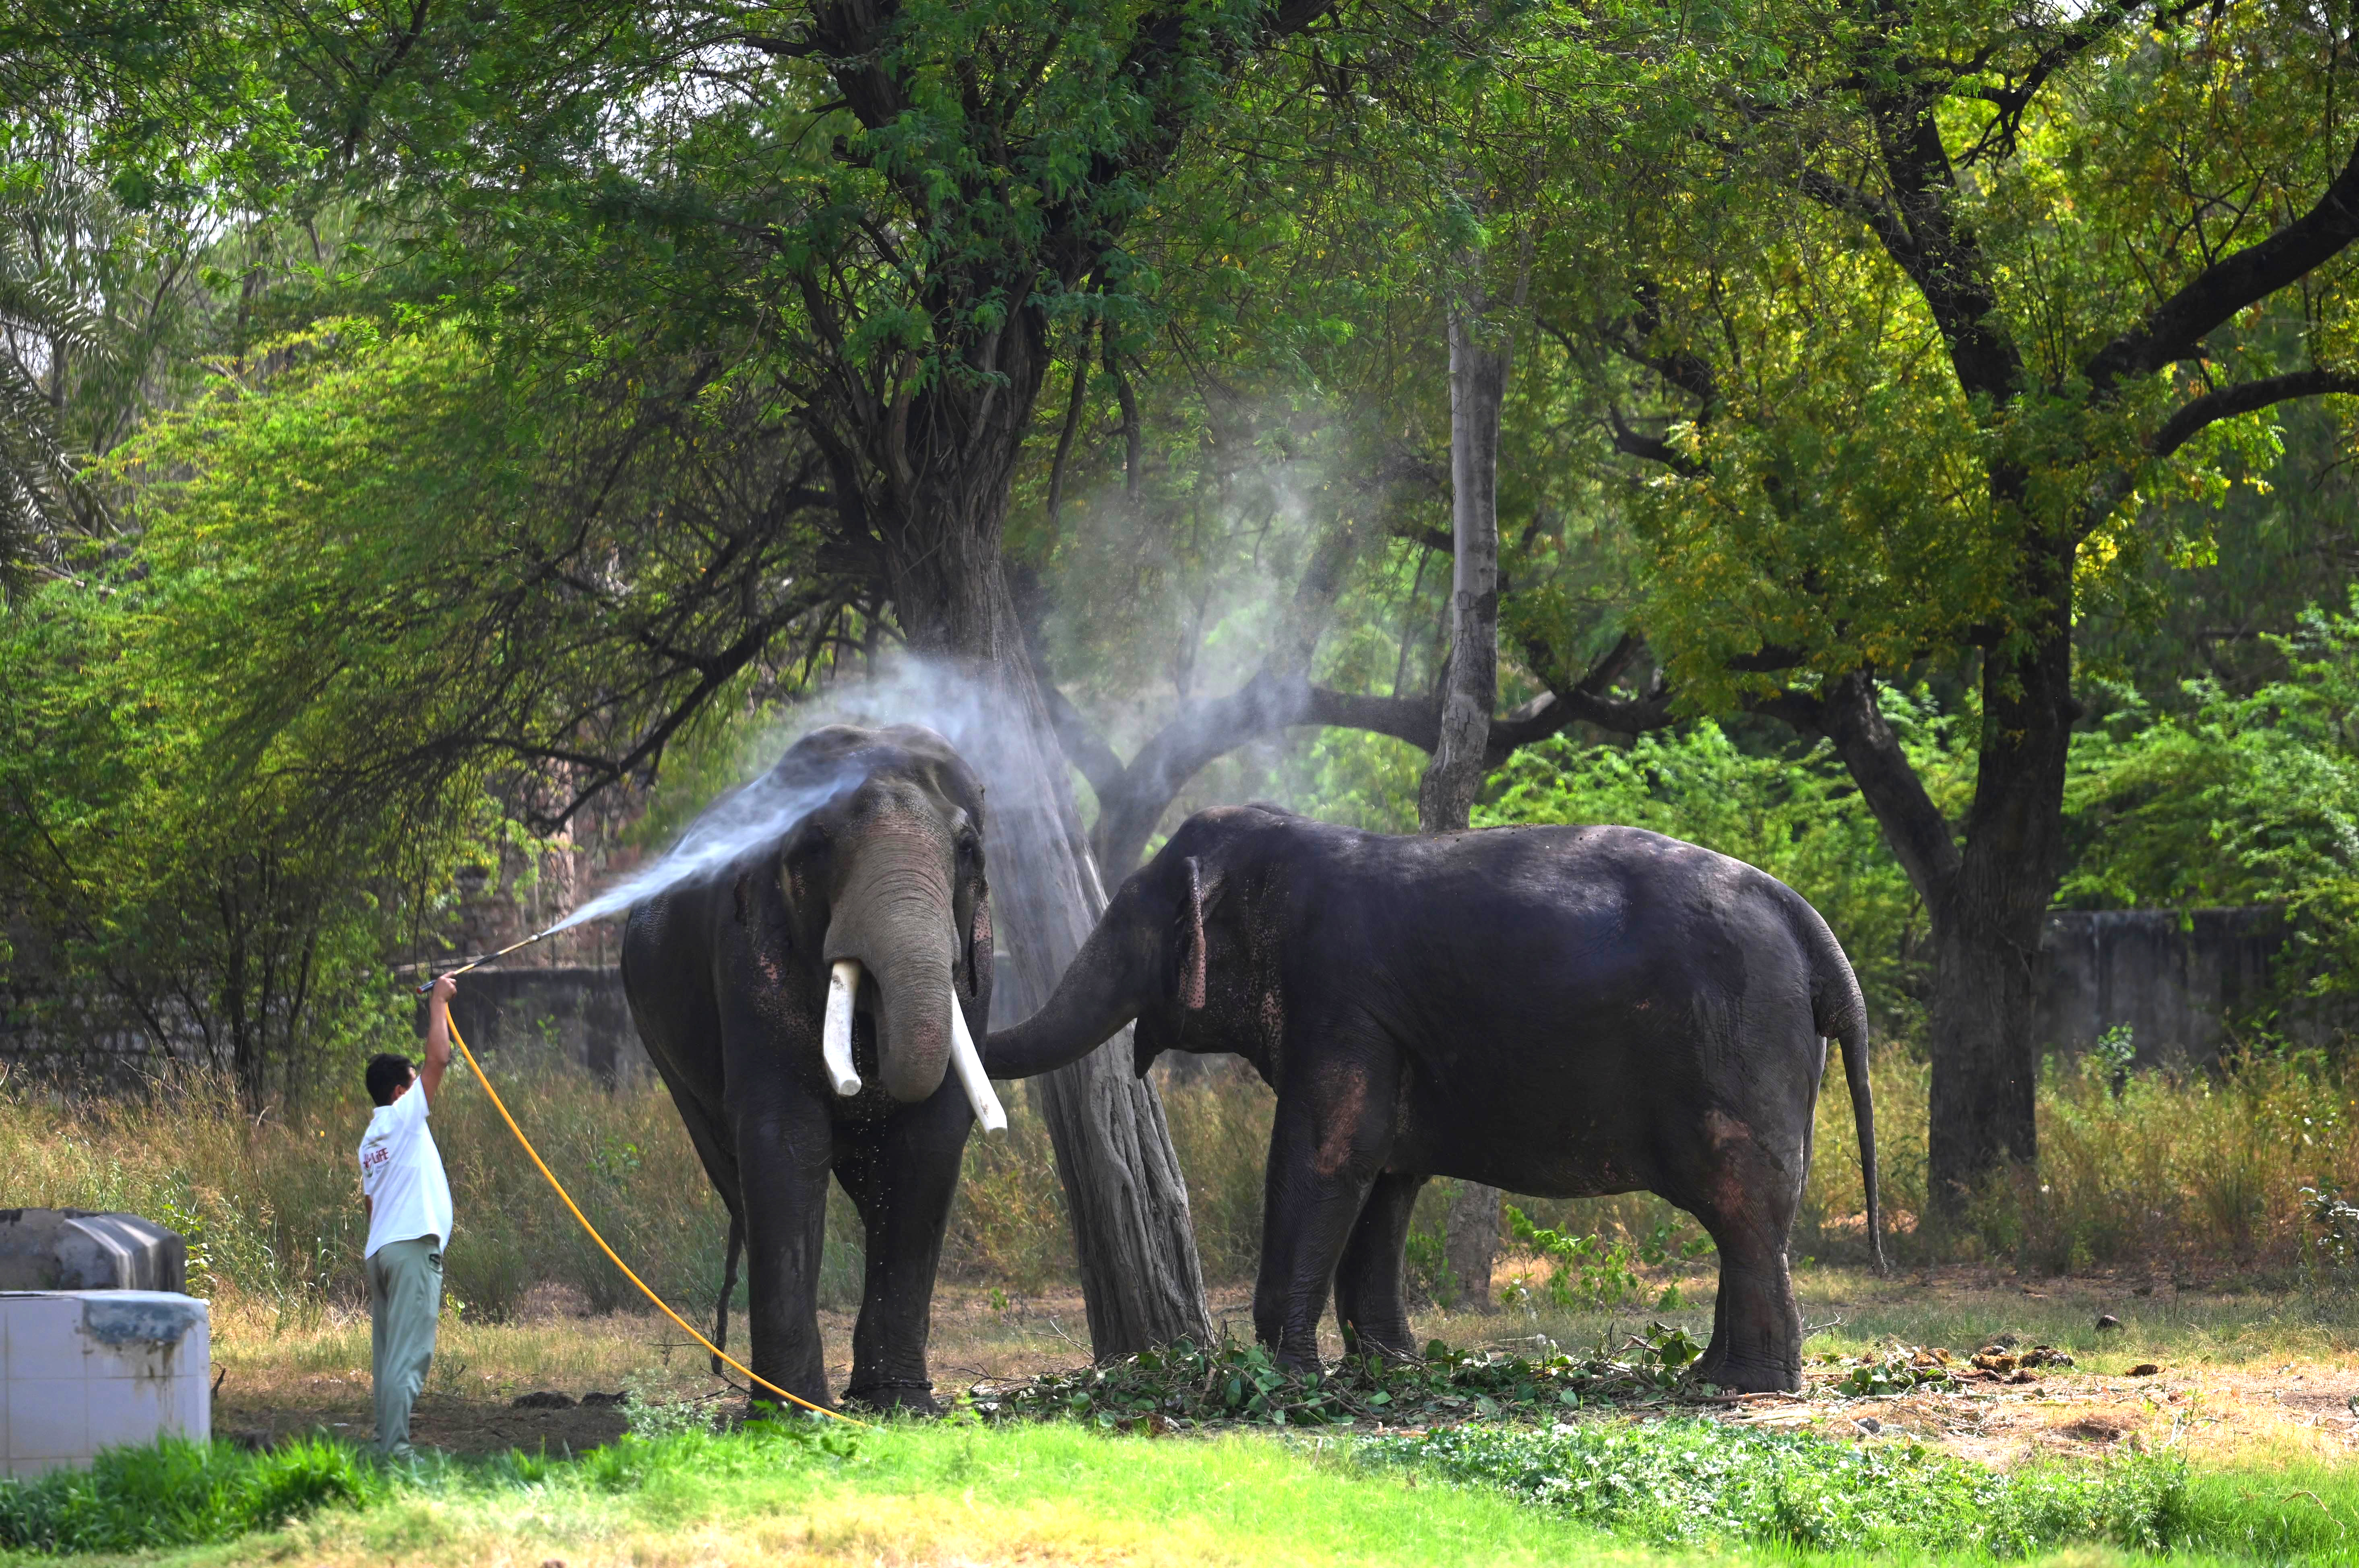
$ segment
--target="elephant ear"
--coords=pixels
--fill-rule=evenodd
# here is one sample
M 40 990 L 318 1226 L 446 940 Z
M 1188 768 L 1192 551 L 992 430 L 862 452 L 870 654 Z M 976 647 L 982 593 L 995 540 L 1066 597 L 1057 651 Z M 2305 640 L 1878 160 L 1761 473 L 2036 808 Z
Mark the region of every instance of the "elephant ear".
M 1203 918 L 1204 889 L 1200 860 L 1190 856 L 1182 861 L 1187 885 L 1187 907 L 1183 914 L 1184 925 L 1177 987 L 1177 1000 L 1187 1010 L 1201 1010 L 1206 1003 L 1206 941 Z

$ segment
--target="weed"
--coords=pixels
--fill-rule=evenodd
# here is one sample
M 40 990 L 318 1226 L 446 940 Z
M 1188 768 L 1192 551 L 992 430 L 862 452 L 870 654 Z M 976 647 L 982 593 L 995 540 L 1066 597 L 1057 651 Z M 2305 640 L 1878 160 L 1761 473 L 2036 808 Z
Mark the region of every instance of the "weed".
M 1434 1340 L 1419 1359 L 1400 1361 L 1375 1355 L 1351 1356 L 1331 1369 L 1301 1374 L 1278 1368 L 1265 1346 L 1228 1339 L 1207 1350 L 1186 1339 L 1102 1366 L 1045 1375 L 1011 1386 L 978 1385 L 973 1395 L 977 1411 L 988 1417 L 1084 1418 L 1110 1426 L 1166 1422 L 1197 1425 L 1234 1422 L 1303 1426 L 1556 1414 L 1587 1404 L 1665 1400 L 1701 1349 L 1683 1328 L 1658 1324 L 1612 1348 L 1603 1344 L 1582 1357 L 1547 1346 L 1539 1355 L 1456 1349 Z
M 710 1433 L 716 1426 L 718 1411 L 711 1400 L 700 1399 L 664 1399 L 662 1375 L 651 1368 L 633 1372 L 625 1378 L 624 1409 L 626 1426 L 632 1436 L 647 1440 L 659 1440 L 693 1433 Z
M 1369 1463 L 1412 1466 L 1457 1482 L 1502 1488 L 1533 1504 L 1656 1543 L 1744 1542 L 1818 1550 L 1955 1552 L 2014 1557 L 2083 1541 L 2148 1552 L 2169 1547 L 2185 1511 L 2186 1469 L 2178 1459 L 2128 1454 L 2096 1466 L 2027 1466 L 2003 1473 L 1911 1444 L 1859 1444 L 1794 1433 L 1744 1430 L 1695 1420 L 1673 1420 L 1647 1426 L 1558 1423 L 1541 1430 L 1463 1426 L 1370 1440 L 1360 1451 Z
M 300 1517 L 332 1502 L 365 1502 L 382 1494 L 384 1480 L 354 1449 L 328 1440 L 295 1441 L 265 1453 L 249 1453 L 229 1443 L 166 1439 L 153 1444 L 102 1452 L 89 1470 L 60 1469 L 31 1480 L 0 1480 L 0 1547 L 41 1552 L 132 1552 L 219 1541 Z

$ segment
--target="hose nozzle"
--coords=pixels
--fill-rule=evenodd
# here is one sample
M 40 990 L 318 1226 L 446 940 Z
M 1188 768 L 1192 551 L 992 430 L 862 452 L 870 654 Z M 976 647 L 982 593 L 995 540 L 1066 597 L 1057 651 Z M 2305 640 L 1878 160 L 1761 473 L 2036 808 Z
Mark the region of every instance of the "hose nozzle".
M 550 927 L 497 951 L 479 957 L 443 973 L 453 976 L 464 974 L 543 939 L 556 928 Z M 426 980 L 414 988 L 416 994 L 422 996 L 429 992 L 440 975 L 430 975 Z

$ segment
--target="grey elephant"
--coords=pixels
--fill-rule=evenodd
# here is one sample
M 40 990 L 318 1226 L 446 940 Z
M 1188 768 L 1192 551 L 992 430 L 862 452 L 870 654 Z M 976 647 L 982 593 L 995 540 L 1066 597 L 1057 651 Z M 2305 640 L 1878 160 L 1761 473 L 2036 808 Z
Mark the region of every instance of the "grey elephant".
M 1753 866 L 1658 835 L 1624 827 L 1533 827 L 1418 838 L 1376 836 L 1256 805 L 1197 813 L 1123 886 L 1038 1013 L 989 1038 L 984 1057 L 994 1077 L 1025 1077 L 1070 1063 L 1134 1020 L 1137 1070 L 1166 1050 L 1237 1053 L 1276 1090 L 1255 1325 L 1286 1366 L 1317 1365 L 1316 1330 L 1331 1286 L 1347 1339 L 1394 1356 L 1414 1353 L 1401 1288 L 1404 1248 L 1419 1188 L 1436 1173 L 1560 1198 L 1651 1189 L 1696 1216 L 1718 1244 L 1721 1272 L 1712 1334 L 1697 1375 L 1737 1390 L 1799 1389 L 1802 1333 L 1786 1250 L 1812 1149 L 1813 1112 L 1830 1036 L 1840 1042 L 1864 1158 L 1871 1237 L 1881 1237 L 1863 1001 L 1853 970 L 1821 917 L 1799 895 Z
M 846 1400 L 875 1408 L 935 1409 L 927 1364 L 929 1306 L 942 1238 L 970 1126 L 1006 1127 L 973 1042 L 987 1022 L 994 968 L 992 923 L 983 850 L 984 795 L 974 773 L 939 734 L 910 725 L 872 730 L 834 725 L 806 735 L 756 784 L 715 811 L 780 825 L 710 877 L 635 905 L 624 935 L 621 970 L 636 1024 L 747 1249 L 753 1371 L 805 1400 L 832 1403 L 815 1311 L 824 1216 L 830 1176 L 842 1182 L 865 1226 L 866 1272 Z

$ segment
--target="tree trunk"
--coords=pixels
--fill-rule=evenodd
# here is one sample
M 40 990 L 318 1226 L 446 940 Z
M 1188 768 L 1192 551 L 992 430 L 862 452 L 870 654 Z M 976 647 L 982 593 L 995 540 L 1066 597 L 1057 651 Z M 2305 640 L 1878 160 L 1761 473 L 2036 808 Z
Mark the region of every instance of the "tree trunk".
M 2001 1162 L 2035 1157 L 2038 1043 L 2032 1034 L 2033 976 L 2047 911 L 2061 871 L 2064 767 L 2076 706 L 2070 693 L 2071 645 L 2059 614 L 2018 661 L 1986 654 L 1982 676 L 1984 712 L 1974 800 L 1964 825 L 1962 847 L 1875 707 L 1874 680 L 1864 673 L 1840 678 L 1795 721 L 1832 738 L 1929 912 L 1936 963 L 1932 1007 L 1928 1207 L 1937 1220 L 1959 1219 L 1975 1185 Z M 2040 561 L 2051 589 L 2070 573 L 2067 549 Z
M 1495 1310 L 1491 1281 L 1498 1247 L 1503 1199 L 1500 1189 L 1470 1181 L 1461 1181 L 1445 1211 L 1444 1260 L 1459 1292 L 1457 1301 L 1444 1303 L 1486 1314 Z
M 1486 341 L 1476 292 L 1472 290 L 1454 303 L 1449 316 L 1453 544 L 1452 643 L 1445 672 L 1436 748 L 1420 784 L 1419 827 L 1426 834 L 1464 830 L 1484 775 L 1492 712 L 1496 699 L 1497 584 L 1496 452 L 1511 348 L 1504 338 Z M 1466 1304 L 1483 1313 L 1493 1309 L 1489 1281 L 1497 1244 L 1502 1198 L 1498 1188 L 1463 1181 L 1450 1205 L 1445 1224 L 1445 1255 Z
M 943 726 L 984 775 L 987 795 L 986 849 L 995 942 L 1007 957 L 994 1000 L 993 1023 L 1018 1021 L 1043 1005 L 1104 907 L 1107 896 L 1089 849 L 1000 559 L 1008 480 L 1046 360 L 1044 328 L 1027 311 L 1002 339 L 1004 395 L 960 399 L 954 391 L 908 422 L 911 438 L 885 470 L 901 477 L 875 504 L 903 628 L 917 650 L 946 658 L 959 689 L 935 694 Z M 1049 1128 L 1072 1221 L 1093 1355 L 1103 1361 L 1189 1335 L 1203 1342 L 1210 1322 L 1184 1182 L 1154 1086 L 1134 1075 L 1128 1029 L 1081 1061 L 1033 1082 L 1035 1100 Z
M 1496 697 L 1497 589 L 1496 451 L 1510 351 L 1505 340 L 1484 341 L 1484 325 L 1470 299 L 1461 299 L 1449 313 L 1453 535 L 1452 642 L 1445 672 L 1438 743 L 1422 779 L 1419 801 L 1420 831 L 1429 833 L 1463 830 L 1484 774 L 1490 721 Z
M 2060 878 L 2063 856 L 2062 802 L 2071 724 L 2078 708 L 2070 694 L 2070 633 L 2052 631 L 2019 663 L 1987 657 L 1984 679 L 1984 717 L 1975 797 L 1957 875 L 1942 905 L 1932 910 L 1935 957 L 1929 1156 L 1929 1203 L 1936 1216 L 1959 1218 L 1973 1185 L 2005 1160 L 2031 1160 L 2036 1154 L 2035 1092 L 2039 1046 L 2033 1034 L 2034 973 L 2047 912 Z

